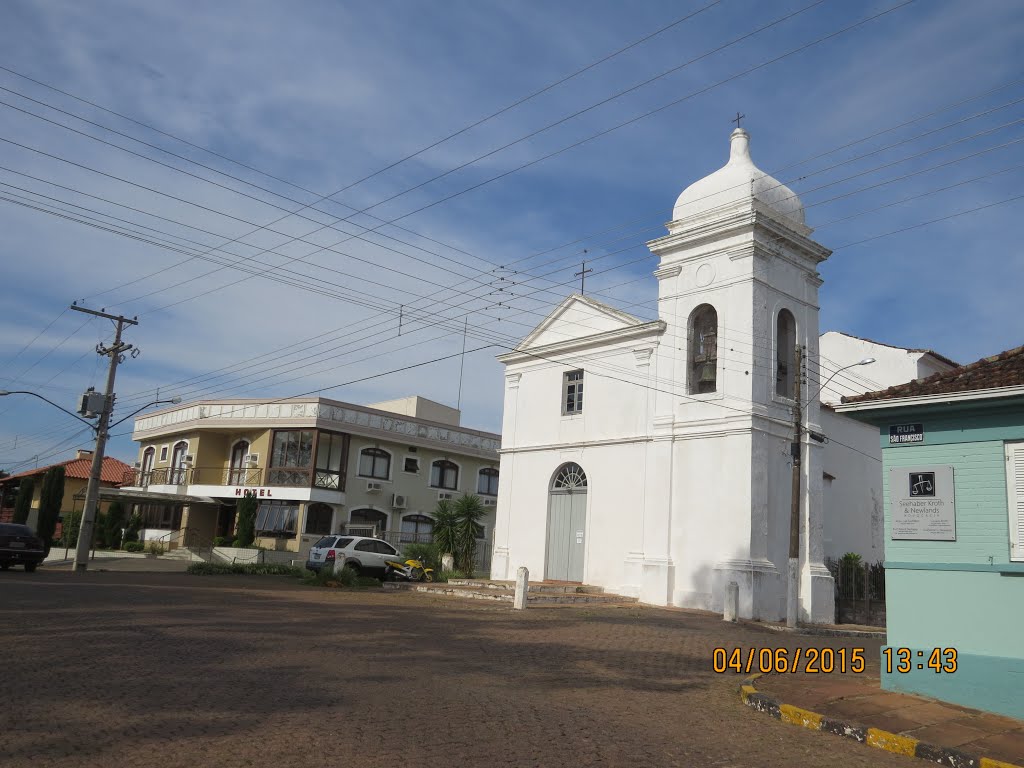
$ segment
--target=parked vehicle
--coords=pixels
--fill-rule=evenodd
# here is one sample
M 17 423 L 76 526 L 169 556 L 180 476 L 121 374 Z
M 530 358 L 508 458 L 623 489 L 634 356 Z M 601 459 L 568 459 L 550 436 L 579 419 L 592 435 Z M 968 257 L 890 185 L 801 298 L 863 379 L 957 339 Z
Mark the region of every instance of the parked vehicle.
M 27 572 L 34 572 L 36 568 L 45 558 L 45 550 L 43 541 L 36 536 L 30 527 L 25 525 L 12 523 L 0 523 L 0 569 L 7 570 L 14 564 L 21 564 Z
M 385 580 L 395 580 L 420 582 L 424 581 L 432 583 L 434 570 L 425 566 L 420 559 L 408 559 L 403 563 L 392 561 L 386 562 Z
M 383 577 L 387 570 L 387 561 L 398 559 L 399 551 L 383 540 L 367 537 L 334 534 L 322 538 L 314 544 L 310 550 L 306 565 L 307 570 L 316 571 L 326 567 L 334 569 L 340 561 L 344 561 L 344 566 L 361 575 Z

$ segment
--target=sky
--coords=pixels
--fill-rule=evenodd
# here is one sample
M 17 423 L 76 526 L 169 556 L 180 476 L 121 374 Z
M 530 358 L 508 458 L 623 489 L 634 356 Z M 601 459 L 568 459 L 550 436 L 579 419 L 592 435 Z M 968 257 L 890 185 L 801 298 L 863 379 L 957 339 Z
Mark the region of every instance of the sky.
M 1024 261 L 1019 236 L 1024 128 L 1024 5 L 1012 0 L 886 2 L 697 0 L 645 3 L 373 0 L 364 2 L 10 2 L 0 12 L 0 389 L 32 391 L 72 411 L 85 387 L 103 388 L 106 362 L 94 348 L 113 339 L 112 323 L 67 309 L 71 303 L 139 318 L 124 337 L 141 352 L 118 367 L 116 421 L 160 398 L 288 397 L 309 392 L 363 404 L 416 393 L 461 408 L 466 427 L 500 429 L 504 373 L 495 356 L 508 351 L 580 284 L 574 274 L 588 261 L 587 294 L 643 319 L 657 317 L 656 261 L 644 244 L 662 234 L 680 191 L 725 164 L 734 114 L 743 113 L 755 163 L 799 193 L 816 240 L 834 251 L 822 267 L 820 327 L 971 361 L 1024 343 L 1019 306 Z M 60 460 L 92 442 L 88 428 L 33 397 L 0 398 L 0 467 L 15 472 Z M 129 418 L 114 431 L 107 454 L 135 461 Z

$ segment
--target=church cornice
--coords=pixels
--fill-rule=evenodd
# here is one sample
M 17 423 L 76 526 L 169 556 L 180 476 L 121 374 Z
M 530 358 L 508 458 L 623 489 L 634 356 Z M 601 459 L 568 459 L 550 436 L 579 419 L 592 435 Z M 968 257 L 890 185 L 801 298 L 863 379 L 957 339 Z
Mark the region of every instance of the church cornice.
M 793 223 L 781 221 L 766 211 L 759 201 L 754 200 L 752 205 L 745 205 L 727 214 L 719 213 L 711 218 L 697 217 L 673 229 L 676 222 L 670 224 L 671 233 L 646 243 L 653 254 L 666 258 L 675 251 L 691 248 L 743 232 L 770 232 L 773 236 L 773 240 L 782 242 L 816 264 L 826 260 L 832 252 L 795 228 Z M 808 228 L 804 228 L 808 234 L 812 231 Z
M 497 357 L 497 361 L 507 364 L 535 361 L 539 358 L 580 351 L 599 346 L 658 336 L 664 333 L 667 327 L 666 321 L 656 320 L 647 323 L 566 340 L 539 346 L 515 350 Z

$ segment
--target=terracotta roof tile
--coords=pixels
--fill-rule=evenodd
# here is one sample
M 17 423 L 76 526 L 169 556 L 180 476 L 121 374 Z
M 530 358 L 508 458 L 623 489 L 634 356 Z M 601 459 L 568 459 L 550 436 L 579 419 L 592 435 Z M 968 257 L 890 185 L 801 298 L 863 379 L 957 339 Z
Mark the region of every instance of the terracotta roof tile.
M 91 457 L 73 459 L 22 472 L 3 479 L 3 482 L 26 477 L 41 475 L 54 466 L 65 466 L 65 478 L 88 480 L 92 462 Z M 111 457 L 104 457 L 101 474 L 101 482 L 116 486 L 122 485 L 126 474 L 133 468 L 124 462 Z
M 1024 386 L 1024 345 L 945 372 L 936 373 L 926 378 L 890 387 L 884 390 L 841 398 L 843 403 L 865 402 L 980 390 L 985 389 L 1016 386 Z

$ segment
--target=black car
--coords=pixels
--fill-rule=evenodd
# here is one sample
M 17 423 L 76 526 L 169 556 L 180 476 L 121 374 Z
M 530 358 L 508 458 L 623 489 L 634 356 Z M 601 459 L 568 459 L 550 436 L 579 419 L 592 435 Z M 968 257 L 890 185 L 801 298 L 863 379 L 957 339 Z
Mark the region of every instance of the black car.
M 0 523 L 0 569 L 8 570 L 12 564 L 22 564 L 27 572 L 34 572 L 38 564 L 44 560 L 45 556 L 44 544 L 27 525 L 13 523 Z

